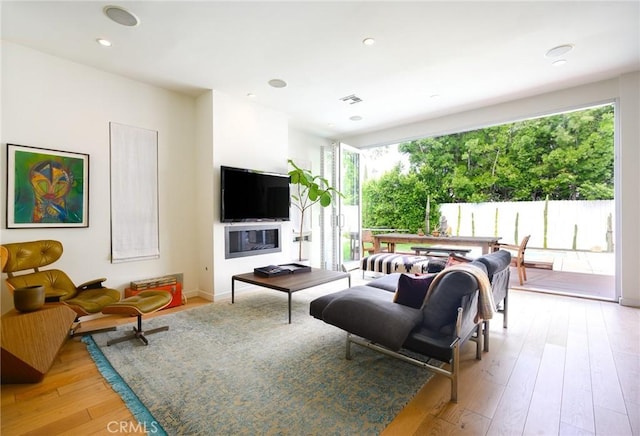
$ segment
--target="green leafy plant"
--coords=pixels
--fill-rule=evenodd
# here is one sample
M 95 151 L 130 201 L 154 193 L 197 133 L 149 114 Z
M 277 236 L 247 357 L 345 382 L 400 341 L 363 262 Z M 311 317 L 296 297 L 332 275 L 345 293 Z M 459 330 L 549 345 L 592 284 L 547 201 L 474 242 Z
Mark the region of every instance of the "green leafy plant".
M 319 175 L 313 175 L 310 170 L 299 168 L 290 158 L 287 163 L 293 168 L 288 173 L 290 177 L 290 182 L 294 187 L 291 196 L 291 205 L 300 211 L 299 245 L 298 260 L 302 260 L 303 229 L 305 214 L 313 205 L 318 204 L 323 207 L 331 205 L 335 195 L 344 197 L 340 192 L 330 185 L 327 179 Z

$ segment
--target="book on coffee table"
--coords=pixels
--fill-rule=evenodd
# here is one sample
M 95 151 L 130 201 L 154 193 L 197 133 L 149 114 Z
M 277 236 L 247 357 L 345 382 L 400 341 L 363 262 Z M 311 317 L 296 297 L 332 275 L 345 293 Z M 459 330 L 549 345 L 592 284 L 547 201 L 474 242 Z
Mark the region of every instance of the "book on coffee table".
M 266 277 L 271 277 L 283 275 L 288 274 L 294 274 L 304 272 L 311 272 L 311 267 L 302 264 L 290 263 L 291 264 L 274 265 L 270 265 L 263 267 L 254 268 L 254 273 L 261 276 Z

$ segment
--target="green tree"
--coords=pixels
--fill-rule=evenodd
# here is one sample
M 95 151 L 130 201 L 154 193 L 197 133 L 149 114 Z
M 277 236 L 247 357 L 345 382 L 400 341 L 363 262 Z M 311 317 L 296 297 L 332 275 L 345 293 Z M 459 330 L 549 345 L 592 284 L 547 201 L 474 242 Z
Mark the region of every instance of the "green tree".
M 613 199 L 613 149 L 614 113 L 612 104 L 589 109 L 438 137 L 425 138 L 400 144 L 398 150 L 409 157 L 408 174 L 402 174 L 398 166 L 378 180 L 366 182 L 363 186 L 363 213 L 366 218 L 365 226 L 403 227 L 417 229 L 423 219 L 427 192 L 431 197 L 432 212 L 430 218 L 432 226 L 438 222 L 437 204 L 466 202 L 543 200 Z
M 425 212 L 428 191 L 424 183 L 420 181 L 417 174 L 402 175 L 400 164 L 386 173 L 379 179 L 370 181 L 363 185 L 363 202 L 366 206 L 367 211 L 363 216 L 363 227 L 370 228 L 374 227 L 401 228 L 416 232 L 418 228 L 424 228 Z M 430 223 L 436 223 L 439 216 L 437 207 L 432 207 L 430 214 Z

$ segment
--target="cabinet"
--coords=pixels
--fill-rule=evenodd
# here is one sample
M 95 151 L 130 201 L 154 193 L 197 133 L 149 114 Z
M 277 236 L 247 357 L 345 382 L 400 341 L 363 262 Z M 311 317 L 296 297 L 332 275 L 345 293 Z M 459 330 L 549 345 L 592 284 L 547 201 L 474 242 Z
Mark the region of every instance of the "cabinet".
M 50 368 L 64 342 L 69 336 L 71 327 L 76 318 L 76 313 L 65 304 L 46 304 L 39 310 L 32 312 L 22 313 L 13 309 L 1 317 L 1 383 L 35 383 L 41 381 Z

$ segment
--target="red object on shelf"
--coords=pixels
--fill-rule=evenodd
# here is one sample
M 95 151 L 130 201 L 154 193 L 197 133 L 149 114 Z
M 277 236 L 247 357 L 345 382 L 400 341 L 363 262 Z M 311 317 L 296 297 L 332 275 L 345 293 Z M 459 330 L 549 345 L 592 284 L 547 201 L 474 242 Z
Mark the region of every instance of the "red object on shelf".
M 136 295 L 141 292 L 151 290 L 162 290 L 170 292 L 172 295 L 172 300 L 170 304 L 164 308 L 164 309 L 178 306 L 182 304 L 182 283 L 175 283 L 177 284 L 161 286 L 147 289 L 139 290 L 135 290 L 131 288 L 125 288 L 125 298 L 131 297 Z

